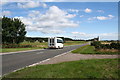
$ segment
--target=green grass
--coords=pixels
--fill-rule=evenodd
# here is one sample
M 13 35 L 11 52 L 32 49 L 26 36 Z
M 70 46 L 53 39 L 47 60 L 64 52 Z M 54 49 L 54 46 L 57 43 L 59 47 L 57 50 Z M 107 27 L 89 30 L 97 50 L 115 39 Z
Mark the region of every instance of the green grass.
M 118 77 L 118 73 L 120 70 L 118 68 L 118 59 L 93 59 L 91 60 L 85 60 L 75 61 L 67 62 L 56 64 L 41 65 L 33 66 L 35 67 L 30 67 L 20 70 L 16 72 L 11 73 L 3 77 L 6 78 L 118 78 L 119 76 Z
M 96 52 L 94 46 L 91 46 L 87 45 L 85 46 L 84 46 L 72 51 L 72 53 L 80 53 L 84 54 L 89 53 L 95 53 Z
M 93 46 L 87 45 L 85 46 L 84 46 L 72 51 L 72 53 L 81 54 L 120 54 L 120 52 L 103 52 L 95 50 L 95 47 Z
M 5 52 L 12 52 L 21 51 L 30 50 L 39 49 L 43 49 L 40 47 L 41 48 L 38 47 L 34 48 L 8 48 L 2 49 L 3 54 Z

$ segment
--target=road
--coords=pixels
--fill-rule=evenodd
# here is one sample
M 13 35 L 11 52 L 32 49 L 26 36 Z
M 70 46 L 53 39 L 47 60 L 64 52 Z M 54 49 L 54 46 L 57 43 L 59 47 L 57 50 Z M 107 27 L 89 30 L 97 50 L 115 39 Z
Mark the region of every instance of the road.
M 81 45 L 77 45 L 64 47 L 63 49 L 50 49 L 38 50 L 34 51 L 22 52 L 10 54 L 2 55 L 2 72 L 3 76 L 5 74 L 7 74 L 14 71 L 15 70 L 28 66 L 41 61 L 45 60 L 49 58 L 52 58 L 53 57 L 61 54 L 72 50 L 80 47 L 85 45 L 87 44 L 83 44 Z

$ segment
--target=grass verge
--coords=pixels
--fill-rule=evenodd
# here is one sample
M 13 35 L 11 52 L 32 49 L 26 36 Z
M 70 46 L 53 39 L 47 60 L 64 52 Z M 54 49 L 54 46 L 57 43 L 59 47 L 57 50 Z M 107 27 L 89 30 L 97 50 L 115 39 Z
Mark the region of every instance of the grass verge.
M 20 51 L 31 50 L 40 49 L 44 49 L 40 47 L 35 47 L 37 48 L 8 48 L 2 49 L 3 54 L 5 52 L 13 52 Z
M 77 61 L 65 62 L 57 64 L 40 65 L 34 66 L 35 67 L 30 67 L 20 70 L 16 72 L 10 73 L 10 74 L 3 77 L 4 78 L 118 78 L 119 76 L 118 77 L 118 73 L 120 70 L 118 68 L 118 59 L 93 59 L 89 60 L 83 60 Z
M 104 51 L 99 51 L 95 50 L 95 47 L 93 46 L 87 45 L 85 46 L 84 46 L 72 51 L 72 53 L 81 54 L 120 54 L 120 52 L 112 52 L 106 51 L 102 52 Z

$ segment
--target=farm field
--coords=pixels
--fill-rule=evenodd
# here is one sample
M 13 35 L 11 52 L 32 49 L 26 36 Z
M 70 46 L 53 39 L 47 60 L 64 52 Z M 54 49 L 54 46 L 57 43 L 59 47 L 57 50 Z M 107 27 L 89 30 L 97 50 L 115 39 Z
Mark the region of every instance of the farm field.
M 115 79 L 119 78 L 118 73 L 120 71 L 118 67 L 118 59 L 92 59 L 90 60 L 81 60 L 77 61 L 65 62 L 57 64 L 40 65 L 35 66 L 26 68 L 9 74 L 3 77 L 6 78 L 115 78 Z
M 41 49 L 48 48 L 48 43 L 46 42 L 41 43 L 39 42 L 23 42 L 19 44 L 22 45 L 30 45 L 30 47 L 22 48 L 17 47 L 19 48 L 2 48 L 2 52 L 10 52 L 21 51 L 30 50 L 37 49 Z M 68 41 L 64 43 L 64 46 L 77 45 L 83 44 L 87 42 L 84 41 Z
M 63 44 L 66 46 L 75 45 L 80 45 L 88 42 L 84 41 L 67 41 Z

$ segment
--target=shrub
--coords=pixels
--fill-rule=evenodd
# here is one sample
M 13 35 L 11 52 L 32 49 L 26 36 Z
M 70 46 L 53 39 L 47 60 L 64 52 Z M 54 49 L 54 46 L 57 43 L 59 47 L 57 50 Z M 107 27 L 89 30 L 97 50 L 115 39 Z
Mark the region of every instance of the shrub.
M 25 48 L 30 48 L 34 46 L 30 45 L 23 45 L 20 47 Z
M 91 43 L 91 46 L 95 46 L 96 49 L 116 49 L 120 50 L 120 43 L 116 42 L 118 43 L 113 42 L 110 44 L 101 44 L 101 42 L 97 41 L 95 41 Z
M 91 46 L 98 46 L 102 43 L 99 41 L 93 41 L 91 44 Z
M 120 43 L 112 43 L 110 44 L 111 48 L 112 48 L 120 50 Z

